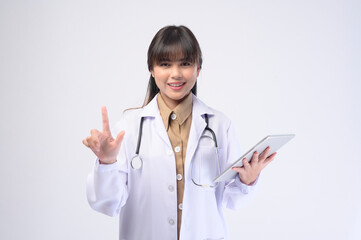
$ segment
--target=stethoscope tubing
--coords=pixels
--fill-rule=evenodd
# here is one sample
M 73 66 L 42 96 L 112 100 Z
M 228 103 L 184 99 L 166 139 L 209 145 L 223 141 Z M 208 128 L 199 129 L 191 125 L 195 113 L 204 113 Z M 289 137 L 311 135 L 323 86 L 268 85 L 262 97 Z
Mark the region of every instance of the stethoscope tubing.
M 141 117 L 140 125 L 138 135 L 137 146 L 136 151 L 136 155 L 139 155 L 139 153 L 141 142 L 142 134 L 143 126 L 144 118 L 146 117 Z
M 216 137 L 216 135 L 213 130 L 209 127 L 209 123 L 208 116 L 209 115 L 205 114 L 205 118 L 206 124 L 205 130 L 206 130 L 210 131 L 214 140 L 215 146 L 218 150 L 218 145 Z
M 145 117 L 141 117 L 138 135 L 137 145 L 135 155 L 132 159 L 131 162 L 131 167 L 135 170 L 137 170 L 141 168 L 143 164 L 143 162 L 139 155 L 139 152 L 141 144 L 142 132 L 143 128 L 143 124 Z M 218 153 L 218 145 L 216 135 L 214 131 L 209 127 L 209 122 L 208 115 L 206 114 L 204 115 L 206 123 L 206 126 L 204 130 L 208 130 L 211 133 L 213 141 L 215 145 L 215 148 L 217 157 L 217 161 L 218 171 L 220 175 L 220 165 Z M 193 168 L 193 161 L 191 164 L 191 171 L 190 173 L 192 181 L 195 185 L 206 188 L 214 188 L 218 186 L 218 182 L 214 185 L 204 184 L 200 184 L 194 181 L 193 176 L 192 178 Z

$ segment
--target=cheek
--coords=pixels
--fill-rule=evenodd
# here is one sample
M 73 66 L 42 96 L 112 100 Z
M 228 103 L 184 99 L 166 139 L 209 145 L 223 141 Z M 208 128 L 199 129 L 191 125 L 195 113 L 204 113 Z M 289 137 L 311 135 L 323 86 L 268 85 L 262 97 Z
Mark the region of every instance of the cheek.
M 156 75 L 154 76 L 155 82 L 158 88 L 161 88 L 162 86 L 162 82 L 159 77 L 159 76 Z
M 188 79 L 196 81 L 195 80 L 197 79 L 197 74 L 198 76 L 197 71 L 188 71 L 186 75 Z
M 163 89 L 163 85 L 164 85 L 162 81 L 159 80 L 159 78 L 155 78 L 155 82 L 156 86 L 160 89 Z
M 166 72 L 162 71 L 155 71 L 153 74 L 154 79 L 155 77 L 156 82 L 163 82 L 168 78 L 168 74 Z

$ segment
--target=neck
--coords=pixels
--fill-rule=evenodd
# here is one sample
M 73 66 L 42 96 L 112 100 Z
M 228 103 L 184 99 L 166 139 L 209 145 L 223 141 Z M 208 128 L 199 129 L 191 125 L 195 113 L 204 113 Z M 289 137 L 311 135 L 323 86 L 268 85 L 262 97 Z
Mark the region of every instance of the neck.
M 160 94 L 163 100 L 169 109 L 173 110 L 176 106 L 182 102 L 188 95 L 188 93 L 186 96 L 179 100 L 172 99 L 166 96 L 160 92 Z

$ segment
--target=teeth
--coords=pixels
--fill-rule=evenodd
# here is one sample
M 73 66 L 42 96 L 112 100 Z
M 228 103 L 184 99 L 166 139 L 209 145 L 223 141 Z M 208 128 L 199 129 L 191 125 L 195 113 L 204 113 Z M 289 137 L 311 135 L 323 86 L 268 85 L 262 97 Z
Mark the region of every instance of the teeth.
M 183 85 L 183 83 L 177 84 L 172 84 L 170 83 L 169 85 L 174 87 L 178 87 L 182 85 Z

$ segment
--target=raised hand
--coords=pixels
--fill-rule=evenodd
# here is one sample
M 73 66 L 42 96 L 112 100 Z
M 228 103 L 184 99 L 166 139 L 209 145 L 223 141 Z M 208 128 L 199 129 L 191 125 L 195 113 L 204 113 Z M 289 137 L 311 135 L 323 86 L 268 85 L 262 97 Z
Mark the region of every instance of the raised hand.
M 102 107 L 102 113 L 103 131 L 101 132 L 95 129 L 91 129 L 91 136 L 87 137 L 88 138 L 83 139 L 83 144 L 92 150 L 99 159 L 101 164 L 109 164 L 113 163 L 117 161 L 117 156 L 125 133 L 126 132 L 122 131 L 116 136 L 115 140 L 112 136 L 110 131 L 107 110 L 105 106 Z
M 268 153 L 269 153 L 270 149 L 268 146 L 259 156 L 259 152 L 254 152 L 252 158 L 250 162 L 245 158 L 241 161 L 243 161 L 243 166 L 241 167 L 233 167 L 232 169 L 238 172 L 241 182 L 248 185 L 252 185 L 256 180 L 261 171 L 273 160 L 276 154 L 277 153 L 274 153 L 267 157 Z

